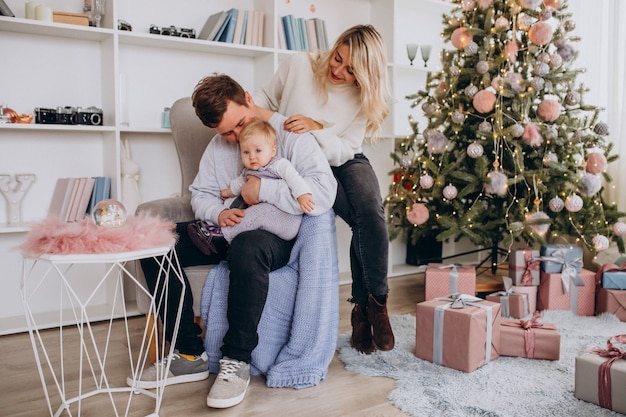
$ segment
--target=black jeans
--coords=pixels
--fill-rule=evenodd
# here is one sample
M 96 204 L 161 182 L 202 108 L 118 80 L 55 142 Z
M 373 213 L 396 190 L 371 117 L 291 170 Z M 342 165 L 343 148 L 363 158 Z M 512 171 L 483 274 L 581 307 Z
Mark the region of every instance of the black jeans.
M 189 266 L 216 264 L 224 259 L 228 259 L 230 270 L 230 284 L 227 316 L 229 323 L 229 330 L 225 336 L 222 351 L 224 355 L 234 359 L 250 362 L 251 353 L 258 343 L 257 327 L 265 304 L 269 282 L 269 272 L 286 265 L 289 259 L 293 241 L 287 242 L 265 231 L 253 231 L 242 233 L 235 238 L 228 249 L 224 248 L 217 254 L 206 256 L 193 244 L 187 232 L 188 222 L 176 224 L 176 231 L 179 237 L 175 248 L 181 268 Z M 181 354 L 201 355 L 204 351 L 204 343 L 200 336 L 201 328 L 194 322 L 193 299 L 188 280 L 183 270 L 183 277 L 186 283 L 182 314 L 175 346 Z M 169 287 L 166 311 L 160 310 L 159 315 L 167 314 L 165 336 L 168 341 L 172 339 L 178 305 L 182 288 L 178 279 L 171 273 L 169 277 Z M 141 264 L 149 289 L 159 297 L 162 288 L 154 289 L 158 272 L 158 263 L 153 259 L 143 259 Z
M 366 305 L 369 293 L 375 296 L 382 296 L 388 294 L 388 285 L 387 278 L 389 238 L 378 180 L 372 167 L 366 156 L 362 154 L 356 154 L 353 159 L 338 167 L 331 167 L 338 184 L 337 197 L 333 207 L 335 211 L 352 229 L 352 237 L 350 249 L 350 259 L 352 279 L 352 301 L 361 305 Z

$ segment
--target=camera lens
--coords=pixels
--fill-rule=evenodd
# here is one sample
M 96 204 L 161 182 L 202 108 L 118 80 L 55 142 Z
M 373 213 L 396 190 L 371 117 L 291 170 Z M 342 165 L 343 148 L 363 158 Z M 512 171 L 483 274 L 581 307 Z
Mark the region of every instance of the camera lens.
M 91 113 L 90 120 L 92 125 L 101 125 L 102 120 L 101 115 L 97 113 L 93 113 L 92 115 Z

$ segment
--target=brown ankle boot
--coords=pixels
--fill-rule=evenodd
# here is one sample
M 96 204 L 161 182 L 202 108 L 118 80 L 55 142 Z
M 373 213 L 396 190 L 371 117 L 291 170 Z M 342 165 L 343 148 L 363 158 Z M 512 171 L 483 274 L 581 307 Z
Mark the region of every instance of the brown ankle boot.
M 362 353 L 369 354 L 375 350 L 372 339 L 372 334 L 371 325 L 367 317 L 365 307 L 355 304 L 351 314 L 352 333 L 351 338 L 351 346 Z
M 392 350 L 395 344 L 395 340 L 388 316 L 386 304 L 387 303 L 381 304 L 371 295 L 369 295 L 368 302 L 367 316 L 372 326 L 372 337 L 375 347 L 382 351 Z

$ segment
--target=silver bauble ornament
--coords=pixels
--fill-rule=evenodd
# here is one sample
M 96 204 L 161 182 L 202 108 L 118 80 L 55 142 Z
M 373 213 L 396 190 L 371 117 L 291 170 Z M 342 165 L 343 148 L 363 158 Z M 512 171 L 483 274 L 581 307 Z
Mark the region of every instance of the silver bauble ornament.
M 449 70 L 451 75 L 454 77 L 458 77 L 460 74 L 460 70 L 458 66 L 454 65 L 452 65 Z
M 548 74 L 550 69 L 548 64 L 542 62 L 538 62 L 535 66 L 533 70 L 533 74 L 542 77 Z
M 601 251 L 605 250 L 609 248 L 609 241 L 607 237 L 599 234 L 597 234 L 592 240 L 592 242 L 596 251 Z
M 544 166 L 546 166 L 551 162 L 558 162 L 558 157 L 555 153 L 551 152 L 547 152 L 544 156 L 542 161 Z
M 503 196 L 507 193 L 508 187 L 507 180 L 508 180 L 505 174 L 501 172 L 497 171 L 490 171 L 487 175 L 488 181 L 484 185 L 485 192 L 489 194 L 495 194 L 499 196 Z
M 547 126 L 544 135 L 545 138 L 549 140 L 556 139 L 558 136 L 558 131 L 556 127 L 554 126 Z
M 613 226 L 612 228 L 613 232 L 616 236 L 622 236 L 626 234 L 626 224 L 622 222 L 616 222 Z
M 476 65 L 476 70 L 478 74 L 482 75 L 488 72 L 489 70 L 489 63 L 486 61 L 479 61 Z
M 568 106 L 574 106 L 579 104 L 580 100 L 580 96 L 579 92 L 571 91 L 566 94 L 566 95 L 564 99 L 564 103 Z
M 484 149 L 482 145 L 476 142 L 472 142 L 474 143 L 469 144 L 467 150 L 467 155 L 472 158 L 477 158 L 483 155 L 484 151 Z
M 464 52 L 468 55 L 475 55 L 478 51 L 479 48 L 475 41 L 470 41 L 466 46 L 464 49 Z
M 463 123 L 465 119 L 465 115 L 462 111 L 458 110 L 457 110 L 452 114 L 451 118 L 452 122 L 456 124 L 461 124 Z
M 562 57 L 559 54 L 555 53 L 550 57 L 549 66 L 552 68 L 557 68 L 562 65 L 563 61 Z
M 491 123 L 487 121 L 484 121 L 479 124 L 479 131 L 483 132 L 488 133 L 492 131 L 492 125 Z
M 594 133 L 604 136 L 609 134 L 609 128 L 607 123 L 603 122 L 598 122 L 594 127 L 593 129 Z
M 569 32 L 574 30 L 576 26 L 575 22 L 571 20 L 567 20 L 563 23 L 563 27 L 565 31 Z
M 419 183 L 422 188 L 425 189 L 429 189 L 434 185 L 434 181 L 433 177 L 428 174 L 424 174 L 424 175 L 420 177 Z
M 465 87 L 464 92 L 468 97 L 473 98 L 476 93 L 478 92 L 478 88 L 474 85 L 473 84 L 469 84 L 469 85 Z
M 550 61 L 550 54 L 546 52 L 542 52 L 538 55 L 537 60 L 537 61 L 545 63 L 549 63 Z
M 545 236 L 551 224 L 545 223 L 547 224 L 531 224 L 527 226 L 537 234 L 541 236 Z M 531 214 L 526 217 L 526 221 L 542 220 L 551 218 L 543 211 L 538 211 Z
M 565 205 L 564 201 L 560 198 L 561 197 L 556 196 L 549 201 L 549 207 L 553 212 L 557 213 L 562 211 Z
M 524 126 L 518 123 L 514 124 L 516 125 L 511 126 L 511 133 L 512 137 L 520 137 L 523 135 L 525 128 L 524 130 Z
M 581 210 L 583 206 L 583 201 L 581 197 L 576 194 L 571 194 L 566 198 L 565 203 L 565 208 L 570 212 L 577 212 Z
M 538 91 L 540 91 L 544 89 L 545 85 L 545 81 L 543 78 L 539 77 L 534 77 L 530 80 L 530 84 L 532 88 Z
M 403 168 L 407 168 L 411 166 L 412 162 L 412 158 L 411 157 L 407 155 L 403 155 L 401 158 L 400 163 Z
M 457 197 L 458 192 L 457 188 L 454 185 L 450 184 L 443 188 L 443 195 L 446 199 L 451 200 Z
M 580 190 L 581 194 L 588 197 L 593 195 L 597 193 L 601 189 L 602 185 L 602 179 L 601 175 L 587 173 L 583 173 L 581 180 L 581 185 Z

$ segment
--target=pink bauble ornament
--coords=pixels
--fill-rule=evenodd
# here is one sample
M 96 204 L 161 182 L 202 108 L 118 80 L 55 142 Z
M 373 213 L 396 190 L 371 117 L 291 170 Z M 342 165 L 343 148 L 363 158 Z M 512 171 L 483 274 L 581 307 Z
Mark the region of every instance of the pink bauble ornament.
M 544 237 L 550 227 L 550 223 L 542 223 L 540 224 L 530 224 L 527 226 L 537 234 Z M 531 214 L 526 217 L 526 221 L 531 221 L 549 219 L 551 218 L 543 211 L 538 211 Z
M 457 49 L 461 50 L 465 48 L 470 41 L 472 40 L 473 36 L 468 32 L 466 28 L 460 27 L 453 31 L 451 38 L 451 42 L 453 46 Z
M 481 113 L 487 113 L 491 112 L 494 108 L 495 102 L 496 102 L 496 98 L 495 94 L 488 90 L 484 89 L 475 94 L 473 98 L 473 105 L 476 110 Z
M 539 129 L 533 122 L 527 122 L 524 128 L 524 133 L 522 134 L 522 138 L 523 142 L 529 146 L 534 147 L 540 147 L 543 143 L 543 138 L 540 133 Z
M 536 9 L 542 2 L 542 0 L 518 0 L 518 4 L 523 8 L 528 9 Z
M 461 1 L 462 7 L 465 11 L 469 11 L 473 10 L 476 4 L 475 0 L 463 0 Z
M 419 183 L 422 188 L 425 189 L 430 189 L 434 184 L 434 180 L 431 175 L 425 174 L 424 175 L 420 177 Z
M 602 235 L 597 234 L 592 240 L 594 247 L 598 252 L 601 251 L 605 250 L 609 248 L 609 241 L 607 237 Z
M 608 163 L 605 155 L 599 152 L 592 152 L 587 155 L 585 168 L 586 172 L 593 174 L 598 174 L 603 172 L 606 170 Z
M 506 195 L 508 188 L 507 179 L 506 175 L 498 171 L 492 171 L 487 174 L 488 180 L 484 185 L 485 192 L 489 194 L 495 194 L 499 196 L 503 196 Z
M 407 220 L 411 223 L 415 225 L 422 225 L 428 220 L 429 216 L 429 210 L 424 204 L 420 203 L 413 203 L 411 210 L 407 212 Z
M 548 122 L 552 122 L 556 120 L 560 116 L 561 112 L 561 105 L 555 100 L 549 99 L 545 99 L 537 106 L 537 115 L 544 121 Z
M 571 194 L 566 198 L 565 203 L 565 208 L 570 212 L 577 212 L 581 210 L 583 206 L 583 201 L 581 197 L 576 194 Z
M 443 189 L 443 195 L 446 199 L 451 200 L 457 197 L 458 191 L 457 189 L 454 185 L 450 184 Z
M 560 7 L 560 0 L 543 0 L 543 2 L 546 8 L 553 10 L 558 10 Z
M 622 222 L 616 222 L 613 226 L 612 228 L 613 232 L 616 236 L 622 236 L 626 234 L 626 224 Z
M 495 29 L 500 32 L 505 30 L 509 28 L 510 23 L 508 19 L 503 16 L 501 16 L 496 19 L 495 24 Z
M 493 0 L 478 0 L 478 5 L 481 10 L 486 10 L 486 9 L 490 8 L 493 3 Z
M 564 202 L 560 197 L 556 196 L 549 201 L 549 207 L 553 212 L 557 213 L 563 210 L 564 206 Z
M 483 155 L 484 151 L 484 149 L 482 145 L 476 142 L 474 142 L 469 145 L 468 146 L 467 151 L 467 155 L 472 158 L 477 158 Z
M 504 52 L 507 59 L 510 63 L 516 63 L 517 61 L 517 56 L 519 51 L 519 47 L 517 42 L 516 39 L 512 39 L 506 44 Z

